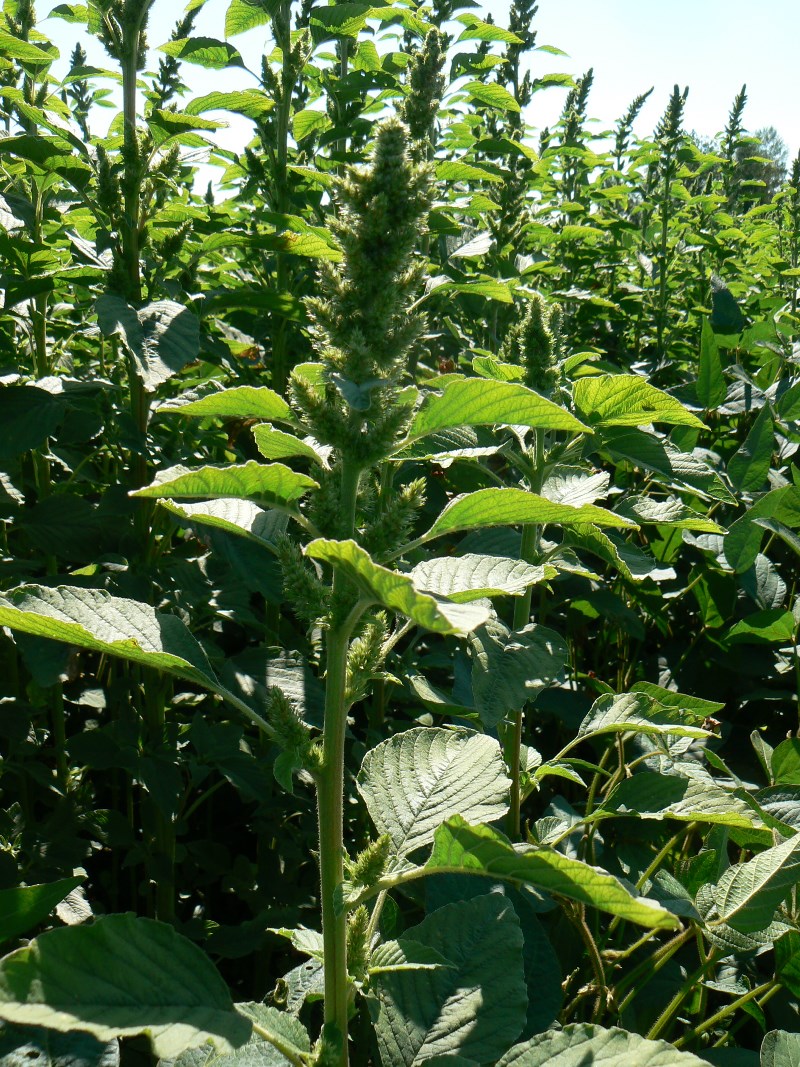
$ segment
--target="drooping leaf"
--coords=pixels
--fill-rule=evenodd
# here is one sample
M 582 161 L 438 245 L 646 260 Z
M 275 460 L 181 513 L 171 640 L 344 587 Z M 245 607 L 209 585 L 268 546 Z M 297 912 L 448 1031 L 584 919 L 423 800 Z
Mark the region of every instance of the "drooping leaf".
M 648 819 L 674 819 L 687 822 L 695 821 L 764 832 L 765 840 L 771 841 L 771 834 L 751 808 L 734 794 L 708 781 L 671 774 L 662 774 L 652 771 L 641 771 L 622 781 L 603 802 L 599 811 Z
M 251 1023 L 235 1011 L 226 985 L 203 951 L 166 924 L 130 915 L 114 915 L 98 919 L 95 923 L 52 930 L 0 960 L 0 1015 L 16 1024 L 44 1026 L 61 1032 L 80 1028 L 101 1041 L 143 1033 L 149 1035 L 157 1056 L 175 1056 L 188 1047 L 210 1041 L 227 1052 L 243 1044 L 251 1033 Z
M 209 69 L 219 70 L 229 67 L 243 67 L 244 63 L 238 50 L 228 43 L 209 37 L 197 36 L 190 38 L 172 40 L 160 46 L 159 50 L 177 59 Z
M 676 708 L 665 707 L 644 693 L 632 693 L 617 695 L 605 694 L 597 699 L 579 727 L 578 737 L 594 736 L 606 733 L 624 733 L 629 732 L 656 735 L 672 734 L 676 736 L 700 738 L 710 736 L 710 731 L 702 726 L 695 714 Z
M 704 424 L 677 400 L 649 383 L 646 379 L 637 375 L 621 374 L 617 375 L 603 375 L 581 378 L 575 386 L 575 405 L 582 418 L 593 427 L 620 426 L 643 426 L 655 423 L 692 426 L 703 430 Z
M 501 525 L 543 525 L 549 523 L 568 525 L 591 523 L 602 527 L 635 528 L 636 523 L 625 517 L 593 505 L 583 505 L 577 508 L 553 502 L 525 490 L 513 488 L 488 488 L 454 498 L 440 514 L 424 538 L 428 540 L 448 533 Z
M 175 411 L 181 414 L 196 417 L 218 417 L 222 418 L 278 420 L 285 421 L 290 418 L 291 412 L 285 400 L 272 390 L 265 387 L 239 386 L 218 391 L 197 399 L 190 396 L 177 398 L 161 405 L 158 410 L 168 412 Z
M 406 971 L 433 970 L 443 967 L 453 968 L 453 964 L 440 952 L 429 945 L 404 937 L 398 940 L 383 942 L 373 952 L 370 958 L 369 972 L 372 977 L 378 974 L 393 973 Z
M 132 358 L 135 369 L 146 390 L 152 391 L 198 357 L 200 346 L 199 322 L 192 312 L 174 301 L 164 300 L 149 304 L 137 311 L 118 296 L 103 294 L 95 304 L 100 330 L 106 337 L 119 337 Z
M 531 585 L 543 580 L 545 576 L 544 568 L 531 565 L 520 560 L 499 556 L 488 556 L 469 553 L 459 557 L 450 556 L 425 560 L 414 567 L 411 574 L 415 587 L 422 591 L 460 603 L 502 595 L 520 595 Z
M 272 425 L 264 424 L 253 428 L 253 438 L 262 456 L 270 460 L 278 460 L 297 457 L 307 459 L 318 465 L 325 465 L 325 454 L 321 446 L 314 446 L 308 441 L 276 429 Z
M 502 111 L 508 111 L 519 112 L 520 106 L 513 95 L 501 85 L 494 83 L 473 81 L 467 84 L 463 91 L 469 93 L 470 97 L 480 103 Z
M 675 572 L 671 569 L 661 567 L 653 557 L 648 555 L 636 545 L 625 541 L 620 537 L 606 532 L 593 525 L 574 525 L 566 530 L 562 543 L 586 551 L 609 564 L 631 581 L 641 581 L 648 577 L 656 580 L 672 577 Z
M 223 110 L 243 115 L 254 120 L 274 108 L 274 101 L 265 93 L 256 89 L 247 89 L 228 92 L 214 91 L 193 99 L 186 105 L 186 115 L 199 115 L 211 111 Z
M 490 730 L 507 716 L 520 709 L 544 688 L 557 680 L 567 660 L 568 654 L 567 646 L 559 634 L 543 625 L 532 623 L 518 631 L 510 631 L 500 620 L 492 619 L 471 634 L 469 642 L 472 656 L 472 687 L 474 704 L 484 726 Z
M 668 440 L 648 431 L 633 427 L 608 426 L 602 429 L 602 446 L 615 461 L 628 460 L 638 467 L 650 471 L 664 479 L 662 484 L 688 487 L 704 497 L 732 503 L 734 498 L 720 476 L 705 462 L 695 455 L 683 452 Z
M 621 880 L 601 869 L 571 858 L 551 848 L 522 845 L 516 847 L 503 835 L 487 826 L 469 825 L 460 815 L 453 815 L 436 831 L 432 853 L 425 867 L 425 872 L 445 871 L 524 882 L 548 892 L 574 900 L 647 927 L 674 928 L 677 924 L 676 917 L 653 901 L 639 896 L 634 887 L 625 885 Z
M 380 834 L 388 834 L 397 853 L 404 855 L 433 841 L 436 829 L 449 815 L 460 814 L 473 821 L 494 821 L 507 811 L 509 783 L 498 743 L 488 736 L 440 729 L 415 728 L 396 735 L 368 752 L 357 777 L 357 787 Z
M 316 539 L 306 546 L 305 552 L 310 557 L 327 563 L 348 577 L 368 602 L 381 605 L 404 615 L 423 628 L 439 633 L 467 633 L 484 622 L 488 616 L 488 608 L 484 605 L 455 603 L 418 590 L 411 576 L 393 571 L 374 562 L 366 551 L 353 541 L 339 541 Z
M 191 527 L 210 527 L 238 535 L 260 545 L 273 547 L 281 535 L 285 533 L 288 517 L 285 512 L 262 508 L 252 502 L 234 498 L 221 498 L 199 503 L 177 503 L 171 500 L 161 500 L 161 506 L 181 520 L 185 520 Z
M 722 534 L 724 529 L 705 515 L 693 510 L 674 497 L 663 500 L 659 500 L 651 497 L 628 497 L 619 507 L 619 512 L 641 525 L 666 525 L 702 533 Z
M 266 24 L 270 21 L 270 5 L 250 0 L 231 0 L 225 15 L 225 33 L 226 39 Z
M 523 941 L 518 919 L 510 902 L 498 894 L 489 894 L 443 906 L 405 933 L 412 940 L 437 951 L 452 965 L 431 970 L 381 974 L 374 980 L 380 1005 L 375 1029 L 383 1063 L 398 1067 L 411 1067 L 437 1056 L 459 1055 L 483 1063 L 493 1061 L 521 1031 L 525 1018 L 527 997 L 523 973 L 522 950 Z
M 725 400 L 727 392 L 727 386 L 724 378 L 722 364 L 714 332 L 708 319 L 704 319 L 702 327 L 697 386 L 697 398 L 705 410 L 714 409 Z
M 13 939 L 27 932 L 42 922 L 71 891 L 81 884 L 82 877 L 71 877 L 48 883 L 0 890 L 0 944 Z
M 550 1031 L 535 1036 L 529 1041 L 514 1047 L 498 1061 L 497 1067 L 586 1067 L 590 1064 L 600 1067 L 708 1067 L 708 1063 L 691 1053 L 677 1050 L 672 1044 L 661 1040 L 649 1040 L 639 1035 L 616 1028 L 606 1029 L 597 1025 L 579 1023 L 565 1026 L 562 1031 Z
M 724 924 L 745 934 L 764 929 L 772 920 L 778 906 L 787 896 L 790 890 L 800 879 L 800 833 L 782 843 L 757 854 L 753 859 L 730 867 L 715 886 L 704 887 L 703 906 L 706 922 L 711 927 Z M 698 894 L 698 907 L 702 899 Z
M 759 413 L 753 426 L 744 442 L 729 460 L 727 467 L 728 475 L 735 486 L 742 492 L 756 492 L 764 487 L 770 469 L 775 442 L 774 437 L 774 424 L 769 405 L 765 405 Z
M 220 467 L 207 466 L 192 470 L 182 466 L 177 466 L 158 472 L 153 484 L 135 491 L 131 495 L 157 499 L 216 499 L 233 498 L 257 500 L 272 506 L 290 507 L 310 490 L 319 487 L 315 480 L 280 463 L 262 464 L 256 461 L 249 461 L 245 464 Z

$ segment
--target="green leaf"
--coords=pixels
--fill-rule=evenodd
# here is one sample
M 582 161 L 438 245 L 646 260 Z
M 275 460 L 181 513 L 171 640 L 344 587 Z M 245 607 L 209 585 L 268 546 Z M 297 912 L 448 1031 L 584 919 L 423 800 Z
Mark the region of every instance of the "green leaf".
M 116 1041 L 105 1043 L 99 1042 L 89 1034 L 74 1032 L 66 1034 L 40 1027 L 21 1027 L 6 1025 L 0 1031 L 0 1063 L 5 1067 L 119 1067 L 120 1060 L 119 1045 Z
M 696 532 L 721 534 L 725 532 L 722 527 L 705 516 L 691 509 L 676 498 L 660 500 L 650 497 L 629 497 L 618 507 L 618 513 L 626 515 L 638 524 L 645 525 L 667 525 Z
M 55 46 L 48 42 L 42 42 L 41 46 L 20 39 L 4 30 L 0 30 L 0 55 L 5 60 L 15 60 L 27 66 L 48 66 L 55 60 L 59 58 L 59 53 Z
M 611 565 L 625 577 L 633 581 L 641 581 L 649 577 L 656 581 L 674 575 L 674 571 L 665 569 L 636 545 L 625 541 L 618 537 L 587 524 L 573 526 L 565 531 L 562 544 L 582 549 Z
M 727 636 L 728 643 L 733 644 L 747 643 L 756 644 L 793 644 L 797 624 L 792 612 L 779 609 L 772 609 L 753 613 L 734 625 Z
M 272 460 L 290 458 L 302 458 L 309 459 L 317 465 L 325 466 L 325 454 L 319 444 L 315 447 L 306 440 L 302 440 L 295 436 L 276 429 L 269 425 L 260 425 L 253 428 L 253 438 L 262 456 L 267 459 Z
M 194 417 L 212 417 L 246 419 L 257 419 L 287 421 L 291 416 L 291 410 L 285 400 L 272 390 L 265 387 L 241 386 L 222 390 L 197 399 L 190 395 L 171 400 L 159 406 L 159 411 L 170 412 L 174 411 Z
M 471 163 L 466 163 L 460 160 L 445 160 L 437 163 L 435 168 L 436 178 L 442 182 L 485 181 L 494 182 L 502 180 L 502 176 L 487 169 Z
M 180 465 L 158 472 L 155 481 L 150 485 L 132 492 L 133 496 L 160 499 L 211 499 L 230 498 L 253 499 L 274 506 L 289 507 L 311 490 L 319 487 L 316 481 L 280 463 L 264 464 L 251 460 L 244 464 L 221 467 L 202 467 L 193 471 Z
M 417 590 L 411 576 L 393 571 L 374 562 L 366 551 L 353 541 L 339 541 L 316 539 L 306 546 L 305 552 L 310 557 L 328 563 L 356 585 L 362 597 L 372 603 L 379 604 L 404 615 L 423 628 L 440 633 L 467 633 L 484 622 L 488 615 L 488 608 L 482 605 L 457 604 Z
M 699 361 L 697 388 L 698 400 L 705 410 L 715 409 L 724 401 L 727 394 L 727 388 L 723 373 L 723 369 L 715 334 L 708 319 L 703 320 Z
M 292 121 L 292 133 L 296 141 L 299 142 L 313 133 L 320 133 L 330 128 L 333 124 L 326 112 L 315 109 L 304 109 L 294 114 Z
M 50 883 L 6 889 L 0 890 L 0 943 L 14 939 L 30 930 L 44 920 L 63 899 L 83 881 L 81 877 L 70 877 Z
M 144 1033 L 150 1037 L 156 1056 L 175 1056 L 188 1047 L 210 1041 L 227 1052 L 243 1044 L 251 1033 L 251 1023 L 235 1011 L 227 987 L 214 966 L 199 948 L 168 925 L 130 915 L 115 915 L 98 919 L 95 923 L 52 930 L 0 960 L 0 1016 L 16 1024 L 44 1026 L 61 1031 L 82 1029 L 101 1041 Z
M 704 912 L 706 923 L 712 927 L 724 924 L 745 934 L 761 930 L 770 924 L 779 905 L 788 895 L 790 890 L 800 879 L 800 833 L 779 845 L 766 849 L 749 861 L 730 867 L 715 886 L 704 886 L 698 898 L 698 907 Z
M 191 38 L 170 41 L 160 46 L 158 50 L 183 61 L 210 69 L 219 70 L 229 67 L 243 67 L 244 63 L 240 54 L 232 45 L 213 38 L 199 36 Z
M 104 293 L 95 303 L 101 333 L 107 337 L 119 337 L 132 357 L 136 371 L 148 391 L 152 391 L 198 357 L 200 349 L 199 323 L 195 315 L 180 304 L 167 300 L 150 303 L 137 311 L 116 296 Z
M 485 728 L 492 729 L 508 715 L 520 709 L 543 689 L 557 680 L 567 660 L 568 652 L 565 642 L 555 631 L 538 624 L 531 624 L 518 631 L 512 631 L 494 618 L 472 633 L 469 641 L 472 657 L 472 685 L 474 705 Z
M 789 931 L 777 940 L 774 947 L 775 951 L 776 974 L 780 979 L 785 988 L 795 997 L 800 996 L 800 934 L 796 931 Z M 800 1067 L 800 1045 L 799 1043 L 797 1067 Z
M 200 115 L 209 111 L 222 110 L 243 115 L 251 119 L 256 119 L 274 108 L 274 101 L 259 89 L 247 89 L 229 92 L 213 91 L 200 97 L 195 98 L 189 102 L 185 110 L 187 115 Z
M 225 16 L 225 34 L 226 38 L 242 33 L 266 24 L 270 21 L 270 12 L 264 4 L 253 0 L 231 0 Z
M 0 386 L 0 423 L 3 427 L 3 433 L 0 437 L 0 461 L 6 462 L 16 456 L 41 446 L 50 435 L 55 432 L 67 413 L 67 405 L 63 396 L 56 395 L 42 388 L 31 385 L 19 386 Z
M 509 783 L 497 741 L 485 735 L 440 729 L 415 728 L 403 732 L 383 742 L 366 754 L 357 778 L 357 786 L 379 834 L 389 834 L 395 852 L 402 856 L 432 842 L 436 830 L 447 817 L 458 814 L 475 821 L 494 821 L 507 812 Z
M 619 426 L 641 426 L 657 423 L 691 426 L 701 429 L 705 428 L 703 423 L 677 400 L 653 386 L 641 376 L 621 374 L 617 375 L 603 375 L 580 378 L 575 387 L 575 405 L 582 418 L 594 427 Z
M 661 774 L 651 771 L 639 771 L 624 781 L 603 801 L 599 811 L 656 820 L 669 818 L 687 822 L 697 821 L 712 824 L 764 831 L 771 842 L 771 835 L 758 817 L 747 804 L 729 791 L 721 788 L 708 780 L 682 777 L 676 774 Z
M 462 91 L 468 93 L 473 100 L 501 111 L 520 112 L 520 105 L 511 93 L 502 86 L 495 82 L 489 83 L 474 81 L 464 86 Z
M 784 486 L 766 494 L 751 505 L 746 514 L 736 521 L 729 529 L 723 544 L 723 549 L 727 562 L 740 574 L 749 569 L 754 563 L 759 552 L 765 529 L 754 521 L 758 519 L 773 519 L 792 529 L 800 528 L 800 489 L 794 486 Z
M 504 595 L 520 596 L 529 586 L 545 580 L 545 569 L 509 557 L 480 555 L 469 553 L 459 557 L 432 558 L 419 563 L 413 568 L 411 575 L 414 585 L 419 591 L 426 592 L 438 597 L 446 597 L 457 603 L 464 603 L 483 598 Z
M 523 971 L 522 952 L 523 940 L 519 922 L 511 902 L 497 893 L 444 905 L 406 932 L 406 937 L 446 957 L 452 966 L 429 970 L 379 975 L 374 982 L 379 1002 L 376 1032 L 382 1063 L 396 1067 L 408 1067 L 428 1062 L 432 1057 L 458 1055 L 483 1063 L 493 1062 L 519 1033 L 525 1021 L 527 997 Z
M 582 738 L 609 733 L 623 733 L 630 732 L 661 736 L 671 734 L 676 736 L 700 738 L 711 736 L 710 732 L 697 723 L 695 714 L 676 708 L 664 707 L 643 692 L 618 695 L 605 694 L 597 699 L 579 727 L 578 737 Z
M 171 500 L 161 500 L 161 506 L 179 518 L 185 520 L 192 526 L 204 526 L 222 530 L 245 538 L 257 544 L 273 548 L 281 535 L 285 533 L 287 522 L 286 512 L 262 508 L 251 502 L 235 498 L 229 499 L 222 498 L 194 504 L 177 503 Z
M 637 682 L 631 688 L 631 692 L 645 694 L 662 705 L 691 713 L 700 718 L 704 718 L 715 715 L 725 707 L 724 703 L 709 700 L 667 689 L 650 682 Z
M 433 850 L 424 870 L 427 874 L 439 871 L 471 874 L 523 882 L 548 892 L 571 899 L 647 927 L 660 928 L 674 928 L 677 924 L 677 918 L 653 901 L 638 896 L 635 890 L 603 870 L 578 861 L 550 848 L 521 845 L 516 847 L 503 835 L 486 826 L 469 825 L 460 815 L 454 815 L 436 831 Z
M 579 432 L 588 429 L 566 410 L 520 384 L 472 378 L 453 377 L 448 380 L 441 394 L 428 396 L 412 422 L 407 439 L 401 447 L 412 441 L 441 430 L 457 427 L 508 424 L 573 432 Z
M 607 1029 L 586 1023 L 566 1025 L 562 1031 L 551 1031 L 537 1035 L 529 1041 L 514 1047 L 498 1061 L 497 1067 L 588 1067 L 589 1063 L 595 1067 L 708 1067 L 708 1062 L 691 1053 L 679 1051 L 670 1043 L 660 1040 L 649 1040 L 639 1035 L 616 1028 Z
M 434 970 L 443 967 L 453 968 L 453 964 L 437 950 L 428 945 L 404 937 L 396 941 L 388 941 L 381 944 L 374 950 L 370 958 L 369 973 L 371 977 L 381 974 L 423 970 Z
M 797 381 L 781 395 L 776 404 L 776 410 L 782 419 L 790 421 L 800 421 L 800 381 Z
M 495 526 L 516 525 L 541 525 L 549 523 L 568 525 L 592 523 L 598 526 L 626 528 L 635 528 L 636 524 L 627 518 L 592 505 L 584 505 L 577 508 L 553 502 L 521 489 L 511 488 L 489 488 L 455 497 L 445 508 L 424 537 L 426 541 L 447 533 Z
M 772 752 L 771 759 L 772 780 L 774 785 L 793 785 L 800 786 L 800 739 L 793 737 L 782 741 Z
M 466 40 L 478 40 L 492 42 L 501 42 L 509 44 L 523 44 L 522 40 L 516 35 L 510 31 L 494 24 L 482 20 L 470 11 L 456 16 L 455 21 L 460 22 L 466 27 L 459 36 L 456 43 Z
M 728 475 L 733 483 L 740 492 L 757 492 L 763 488 L 767 480 L 772 460 L 772 456 L 775 445 L 774 434 L 774 424 L 769 406 L 765 404 L 761 410 L 752 428 L 745 441 L 729 460 L 727 466 Z
M 765 1035 L 760 1051 L 761 1059 L 761 1067 L 800 1067 L 800 1034 L 779 1030 L 772 1030 Z
M 651 471 L 667 480 L 664 484 L 690 488 L 703 497 L 734 503 L 734 498 L 719 475 L 701 459 L 681 451 L 668 440 L 658 437 L 653 433 L 630 427 L 604 427 L 602 431 L 602 448 L 616 461 L 622 459 L 630 461 L 638 468 Z

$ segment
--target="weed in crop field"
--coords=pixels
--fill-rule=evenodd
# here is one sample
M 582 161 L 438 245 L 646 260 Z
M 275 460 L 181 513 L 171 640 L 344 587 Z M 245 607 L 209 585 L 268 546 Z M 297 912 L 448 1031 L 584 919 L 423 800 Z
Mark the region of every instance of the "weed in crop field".
M 147 39 L 150 3 L 56 7 L 77 38 L 65 75 L 29 1 L 5 6 L 2 25 L 0 512 L 2 535 L 0 774 L 0 1062 L 175 1067 L 651 1064 L 787 1067 L 800 1057 L 797 887 L 800 877 L 799 335 L 800 159 L 784 174 L 746 130 L 746 88 L 736 96 L 722 137 L 706 145 L 684 131 L 685 90 L 676 86 L 651 139 L 633 130 L 649 92 L 635 96 L 608 140 L 590 132 L 592 70 L 577 78 L 537 71 L 536 4 L 514 0 L 507 29 L 469 3 L 361 5 L 231 1 L 215 39 L 196 32 L 197 6 L 182 15 L 152 72 Z M 236 37 L 259 26 L 273 41 L 248 83 Z M 529 123 L 540 91 L 567 90 L 559 122 L 537 134 Z M 251 141 L 234 153 L 214 141 L 225 113 L 251 125 Z M 197 192 L 201 157 L 221 168 L 217 190 Z M 241 88 L 215 89 L 213 71 L 241 71 Z M 191 95 L 187 64 L 205 71 L 204 95 Z M 86 55 L 100 43 L 108 70 Z

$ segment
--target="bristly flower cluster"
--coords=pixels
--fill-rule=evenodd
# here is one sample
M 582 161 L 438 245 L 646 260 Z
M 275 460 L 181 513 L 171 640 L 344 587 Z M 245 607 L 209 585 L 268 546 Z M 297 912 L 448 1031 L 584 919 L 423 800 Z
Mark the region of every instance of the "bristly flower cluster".
M 412 410 L 414 398 L 401 396 L 400 382 L 413 348 L 424 327 L 424 317 L 411 311 L 411 302 L 423 268 L 412 259 L 432 200 L 432 175 L 427 165 L 417 164 L 410 158 L 408 128 L 394 118 L 379 125 L 372 163 L 367 169 L 352 169 L 337 190 L 338 215 L 332 226 L 344 256 L 339 264 L 323 264 L 318 282 L 323 295 L 307 301 L 314 344 L 325 372 L 321 387 L 295 374 L 292 385 L 293 400 L 313 436 L 364 469 L 383 457 L 406 425 Z
M 504 339 L 498 355 L 501 361 L 525 368 L 524 382 L 530 388 L 546 396 L 552 395 L 559 380 L 558 363 L 562 353 L 561 324 L 561 313 L 558 307 L 548 308 L 543 298 L 537 293 L 531 297 L 523 317 L 511 326 Z
M 414 53 L 409 64 L 408 83 L 408 93 L 400 109 L 399 115 L 407 125 L 412 140 L 415 144 L 415 154 L 422 159 L 428 154 L 425 142 L 429 141 L 433 124 L 445 87 L 445 79 L 442 72 L 446 58 L 446 42 L 443 34 L 435 28 L 428 32 L 421 48 Z

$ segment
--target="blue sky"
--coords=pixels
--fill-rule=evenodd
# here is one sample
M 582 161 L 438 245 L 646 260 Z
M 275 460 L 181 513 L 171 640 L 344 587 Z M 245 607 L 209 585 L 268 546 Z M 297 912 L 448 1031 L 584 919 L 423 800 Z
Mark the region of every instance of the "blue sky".
M 747 82 L 749 102 L 744 119 L 749 130 L 773 124 L 794 156 L 800 149 L 800 0 L 705 0 L 541 0 L 534 25 L 538 32 L 538 43 L 555 45 L 569 54 L 557 57 L 539 52 L 531 58 L 534 74 L 558 71 L 579 74 L 593 66 L 595 77 L 588 113 L 598 120 L 597 131 L 610 127 L 635 96 L 653 86 L 654 91 L 636 127 L 642 135 L 652 131 L 675 83 L 690 86 L 685 125 L 709 137 L 723 128 L 734 95 Z M 187 66 L 184 74 L 194 94 L 252 84 L 241 70 L 215 72 Z M 41 27 L 59 46 L 65 59 L 77 39 L 81 39 L 98 65 L 107 63 L 98 44 L 86 40 L 79 27 L 50 19 Z M 168 40 L 178 9 L 170 0 L 155 0 L 148 37 L 152 47 Z M 563 91 L 549 90 L 536 96 L 528 119 L 539 129 L 555 120 L 563 101 Z M 209 0 L 201 14 L 197 32 L 222 38 L 227 0 Z M 266 26 L 234 40 L 253 69 L 270 36 Z M 235 121 L 221 136 L 223 143 L 238 147 L 249 133 L 249 123 Z M 503 25 L 507 22 L 510 0 L 492 0 L 481 7 Z

